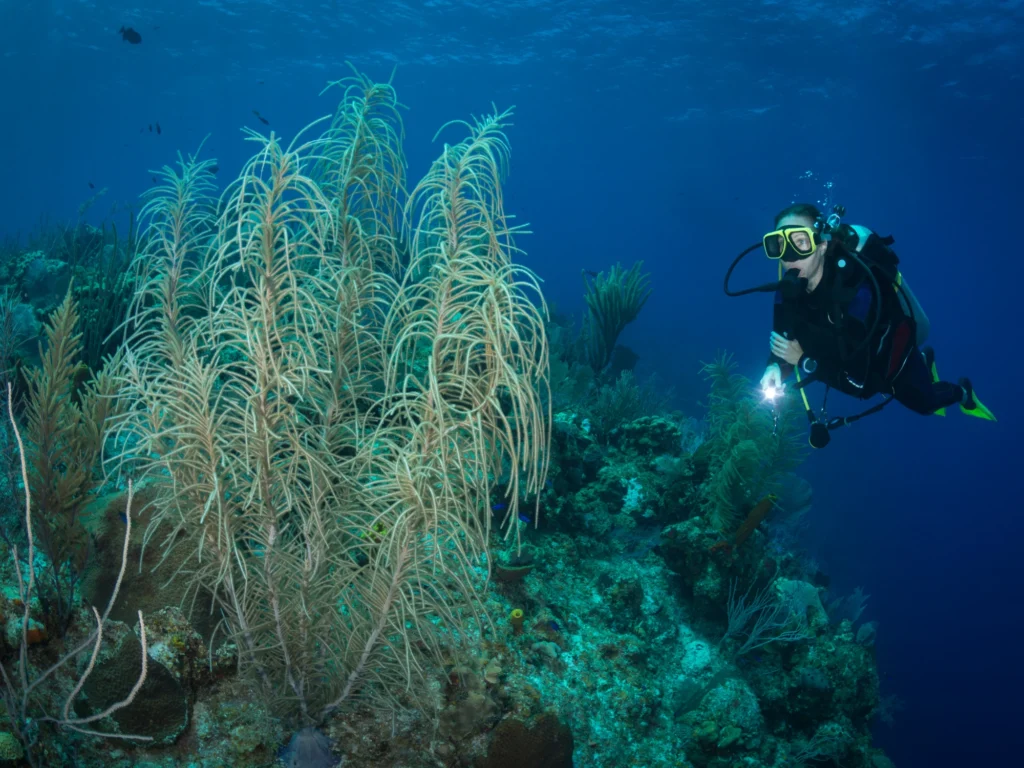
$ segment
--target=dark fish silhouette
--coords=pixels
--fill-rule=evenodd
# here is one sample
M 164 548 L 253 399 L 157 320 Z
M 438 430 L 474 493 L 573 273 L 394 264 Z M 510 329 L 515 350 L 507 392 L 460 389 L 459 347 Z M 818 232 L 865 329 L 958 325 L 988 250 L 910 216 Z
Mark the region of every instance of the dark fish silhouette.
M 88 184 L 88 185 L 90 189 L 95 189 L 95 184 L 94 186 L 93 182 L 89 181 Z
M 210 172 L 215 175 L 220 171 L 219 165 L 214 165 L 210 167 Z
M 140 34 L 131 27 L 126 27 L 122 26 L 119 31 L 124 41 L 134 45 L 142 43 L 142 38 Z
M 153 184 L 157 184 L 159 183 L 156 177 L 151 177 L 152 182 Z
M 259 121 L 265 125 L 269 125 L 269 121 L 261 115 L 258 111 L 254 109 L 252 111 Z
M 162 133 L 161 128 L 159 123 L 158 122 L 155 124 L 156 128 L 156 132 L 158 135 Z

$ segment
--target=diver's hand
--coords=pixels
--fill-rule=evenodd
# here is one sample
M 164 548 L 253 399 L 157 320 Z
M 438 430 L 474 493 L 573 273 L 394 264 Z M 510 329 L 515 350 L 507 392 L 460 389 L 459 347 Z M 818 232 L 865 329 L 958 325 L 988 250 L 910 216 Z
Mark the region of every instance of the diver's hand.
M 760 385 L 763 392 L 776 391 L 781 391 L 783 384 L 780 364 L 772 363 L 767 368 L 761 379 Z
M 804 353 L 799 341 L 788 339 L 776 332 L 772 332 L 770 340 L 770 346 L 772 354 L 791 365 L 797 365 Z

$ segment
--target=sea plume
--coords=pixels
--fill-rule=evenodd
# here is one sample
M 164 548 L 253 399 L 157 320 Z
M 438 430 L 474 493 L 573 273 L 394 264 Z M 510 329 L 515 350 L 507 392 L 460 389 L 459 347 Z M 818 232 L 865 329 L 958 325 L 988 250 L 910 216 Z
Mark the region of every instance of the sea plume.
M 147 545 L 187 554 L 171 578 L 189 579 L 193 593 L 210 592 L 223 619 L 217 629 L 238 644 L 240 669 L 301 726 L 315 725 L 359 696 L 388 701 L 390 707 L 426 702 L 425 682 L 447 648 L 487 625 L 478 594 L 486 573 L 490 526 L 487 497 L 495 478 L 504 476 L 510 499 L 535 493 L 544 483 L 549 415 L 540 405 L 547 380 L 547 349 L 537 279 L 512 262 L 516 251 L 500 194 L 509 148 L 503 132 L 509 113 L 501 111 L 462 126 L 468 137 L 444 150 L 422 182 L 405 200 L 403 134 L 393 90 L 358 75 L 337 84 L 345 96 L 334 117 L 311 125 L 292 144 L 250 132 L 257 152 L 215 206 L 206 197 L 204 162 L 183 159 L 149 207 L 153 261 L 140 267 L 146 292 L 134 304 L 134 330 L 118 380 L 132 406 L 119 420 L 122 469 L 142 474 L 156 491 Z

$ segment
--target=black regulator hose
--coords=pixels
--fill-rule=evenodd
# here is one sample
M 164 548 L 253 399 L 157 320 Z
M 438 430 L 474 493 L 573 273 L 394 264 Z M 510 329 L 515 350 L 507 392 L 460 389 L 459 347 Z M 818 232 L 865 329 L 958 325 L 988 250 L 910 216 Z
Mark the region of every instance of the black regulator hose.
M 724 290 L 726 295 L 732 297 L 747 295 L 759 292 L 773 292 L 777 290 L 778 286 L 778 282 L 769 283 L 762 285 L 738 291 L 731 291 L 729 288 L 729 281 L 732 273 L 740 261 L 751 252 L 763 246 L 762 243 L 758 242 L 741 252 L 734 260 L 730 266 L 725 276 L 724 283 Z
M 846 254 L 856 262 L 868 276 L 871 281 L 875 298 L 875 308 L 873 320 L 861 343 L 849 355 L 844 357 L 844 362 L 855 357 L 860 354 L 872 338 L 880 322 L 882 314 L 883 295 L 879 283 L 873 272 L 865 262 L 859 257 L 854 249 L 844 249 Z

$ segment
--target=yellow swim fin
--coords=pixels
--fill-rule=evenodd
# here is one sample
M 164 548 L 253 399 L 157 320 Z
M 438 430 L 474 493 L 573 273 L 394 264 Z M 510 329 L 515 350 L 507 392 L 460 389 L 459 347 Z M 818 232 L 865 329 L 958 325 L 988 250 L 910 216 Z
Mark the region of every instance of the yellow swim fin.
M 995 415 L 975 396 L 974 398 L 975 406 L 972 410 L 961 404 L 960 407 L 962 412 L 968 415 L 991 421 L 997 421 Z
M 966 405 L 962 403 L 960 404 L 961 411 L 967 415 L 991 421 L 998 421 L 994 415 L 977 397 L 969 380 L 965 378 L 958 382 L 968 391 L 968 400 L 973 405 Z

